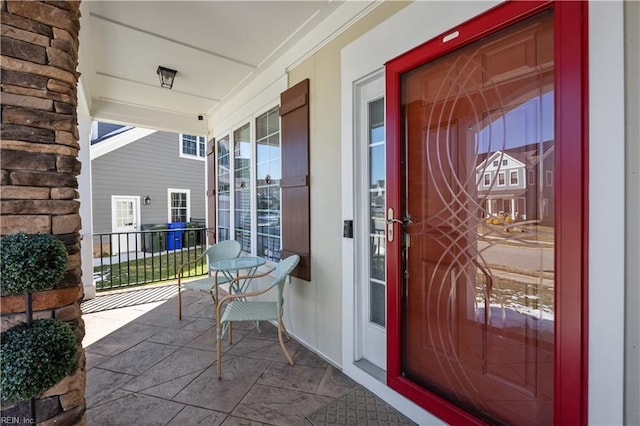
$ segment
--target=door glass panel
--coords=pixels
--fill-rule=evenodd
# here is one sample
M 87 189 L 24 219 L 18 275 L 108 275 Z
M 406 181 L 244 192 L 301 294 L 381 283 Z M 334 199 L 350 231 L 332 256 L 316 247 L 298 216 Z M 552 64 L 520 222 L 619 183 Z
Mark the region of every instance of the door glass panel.
M 404 215 L 413 219 L 404 229 L 410 239 L 410 247 L 405 248 L 402 321 L 402 367 L 404 376 L 492 424 L 544 425 L 553 423 L 554 287 L 554 109 L 553 12 L 545 12 L 402 75 L 404 155 Z
M 134 213 L 133 202 L 129 201 L 116 201 L 116 225 L 119 227 L 128 226 L 132 226 L 135 220 L 134 217 Z
M 218 163 L 217 172 L 217 196 L 218 200 L 217 204 L 218 212 L 217 216 L 218 224 L 218 240 L 221 241 L 230 239 L 230 186 L 230 163 L 229 140 L 229 135 L 217 141 L 217 146 L 218 153 L 217 158 Z
M 369 320 L 373 323 L 378 325 L 384 328 L 386 323 L 385 306 L 385 285 L 382 283 L 375 282 L 372 280 L 370 284 L 370 316 Z
M 385 190 L 385 150 L 384 127 L 384 97 L 368 103 L 368 113 L 369 121 L 368 125 L 369 165 L 369 198 L 371 226 L 370 231 L 370 279 L 369 302 L 369 321 L 383 327 L 386 323 L 385 303 L 386 299 L 385 272 L 385 263 L 386 259 L 385 252 Z

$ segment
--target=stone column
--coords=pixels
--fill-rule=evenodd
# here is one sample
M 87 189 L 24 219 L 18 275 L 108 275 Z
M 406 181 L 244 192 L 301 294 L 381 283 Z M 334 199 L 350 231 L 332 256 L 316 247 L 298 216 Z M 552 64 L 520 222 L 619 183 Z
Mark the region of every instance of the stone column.
M 65 243 L 69 253 L 68 271 L 55 289 L 33 294 L 34 318 L 53 317 L 71 324 L 80 347 L 77 366 L 71 374 L 38 398 L 37 405 L 37 424 L 84 424 L 85 400 L 85 356 L 80 344 L 84 335 L 84 324 L 81 317 L 82 284 L 81 280 L 79 199 L 77 177 L 81 166 L 77 158 L 79 149 L 77 124 L 78 38 L 80 23 L 79 1 L 1 1 L 1 63 L 1 197 L 0 234 L 5 235 L 21 232 L 55 234 Z M 1 325 L 3 331 L 25 320 L 24 296 L 1 297 Z M 2 417 L 23 417 L 29 412 L 26 404 L 11 404 L 2 402 Z

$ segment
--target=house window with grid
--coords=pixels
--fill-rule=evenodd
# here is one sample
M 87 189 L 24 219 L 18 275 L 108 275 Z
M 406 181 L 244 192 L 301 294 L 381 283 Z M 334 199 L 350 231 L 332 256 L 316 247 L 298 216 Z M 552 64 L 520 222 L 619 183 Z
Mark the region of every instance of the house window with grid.
M 217 159 L 217 200 L 218 212 L 217 216 L 218 226 L 218 240 L 221 241 L 231 239 L 231 198 L 230 181 L 231 177 L 229 143 L 229 137 L 228 135 L 218 140 L 217 145 L 218 154 Z
M 204 136 L 200 136 L 181 134 L 180 137 L 180 156 L 184 158 L 192 158 L 205 160 L 206 144 Z
M 512 171 L 510 171 L 510 185 L 515 186 L 517 186 L 519 183 L 518 175 L 518 171 L 514 170 Z
M 229 134 L 218 138 L 216 143 L 217 217 L 217 241 L 233 239 L 241 243 L 242 251 L 248 254 L 256 255 L 275 262 L 280 261 L 281 239 L 280 191 L 281 175 L 281 156 L 279 106 L 256 116 Z
M 178 189 L 168 189 L 169 207 L 169 222 L 187 222 L 190 215 L 190 190 Z
M 505 172 L 499 172 L 498 175 L 498 186 L 505 186 L 506 183 Z
M 280 195 L 281 167 L 279 111 L 277 106 L 256 118 L 256 216 L 257 230 L 256 255 L 275 261 L 280 261 Z
M 235 240 L 241 243 L 242 251 L 252 253 L 251 239 L 252 221 L 251 209 L 252 193 L 252 187 L 251 174 L 252 162 L 250 132 L 250 124 L 248 123 L 233 132 L 233 137 L 234 181 L 234 208 Z

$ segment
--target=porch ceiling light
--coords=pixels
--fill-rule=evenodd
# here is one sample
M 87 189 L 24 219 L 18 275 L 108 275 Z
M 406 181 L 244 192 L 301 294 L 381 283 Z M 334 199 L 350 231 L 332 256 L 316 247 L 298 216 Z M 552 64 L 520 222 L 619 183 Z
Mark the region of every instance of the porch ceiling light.
M 162 87 L 170 89 L 172 88 L 173 84 L 177 71 L 160 66 L 158 66 L 157 71 L 159 78 L 161 86 Z

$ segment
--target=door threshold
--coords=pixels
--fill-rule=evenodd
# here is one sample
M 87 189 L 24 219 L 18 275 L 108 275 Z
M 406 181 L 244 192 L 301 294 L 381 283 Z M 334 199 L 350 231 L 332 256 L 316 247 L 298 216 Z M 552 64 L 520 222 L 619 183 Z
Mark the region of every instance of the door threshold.
M 378 381 L 386 385 L 386 371 L 378 366 L 363 358 L 354 362 L 354 365 Z

